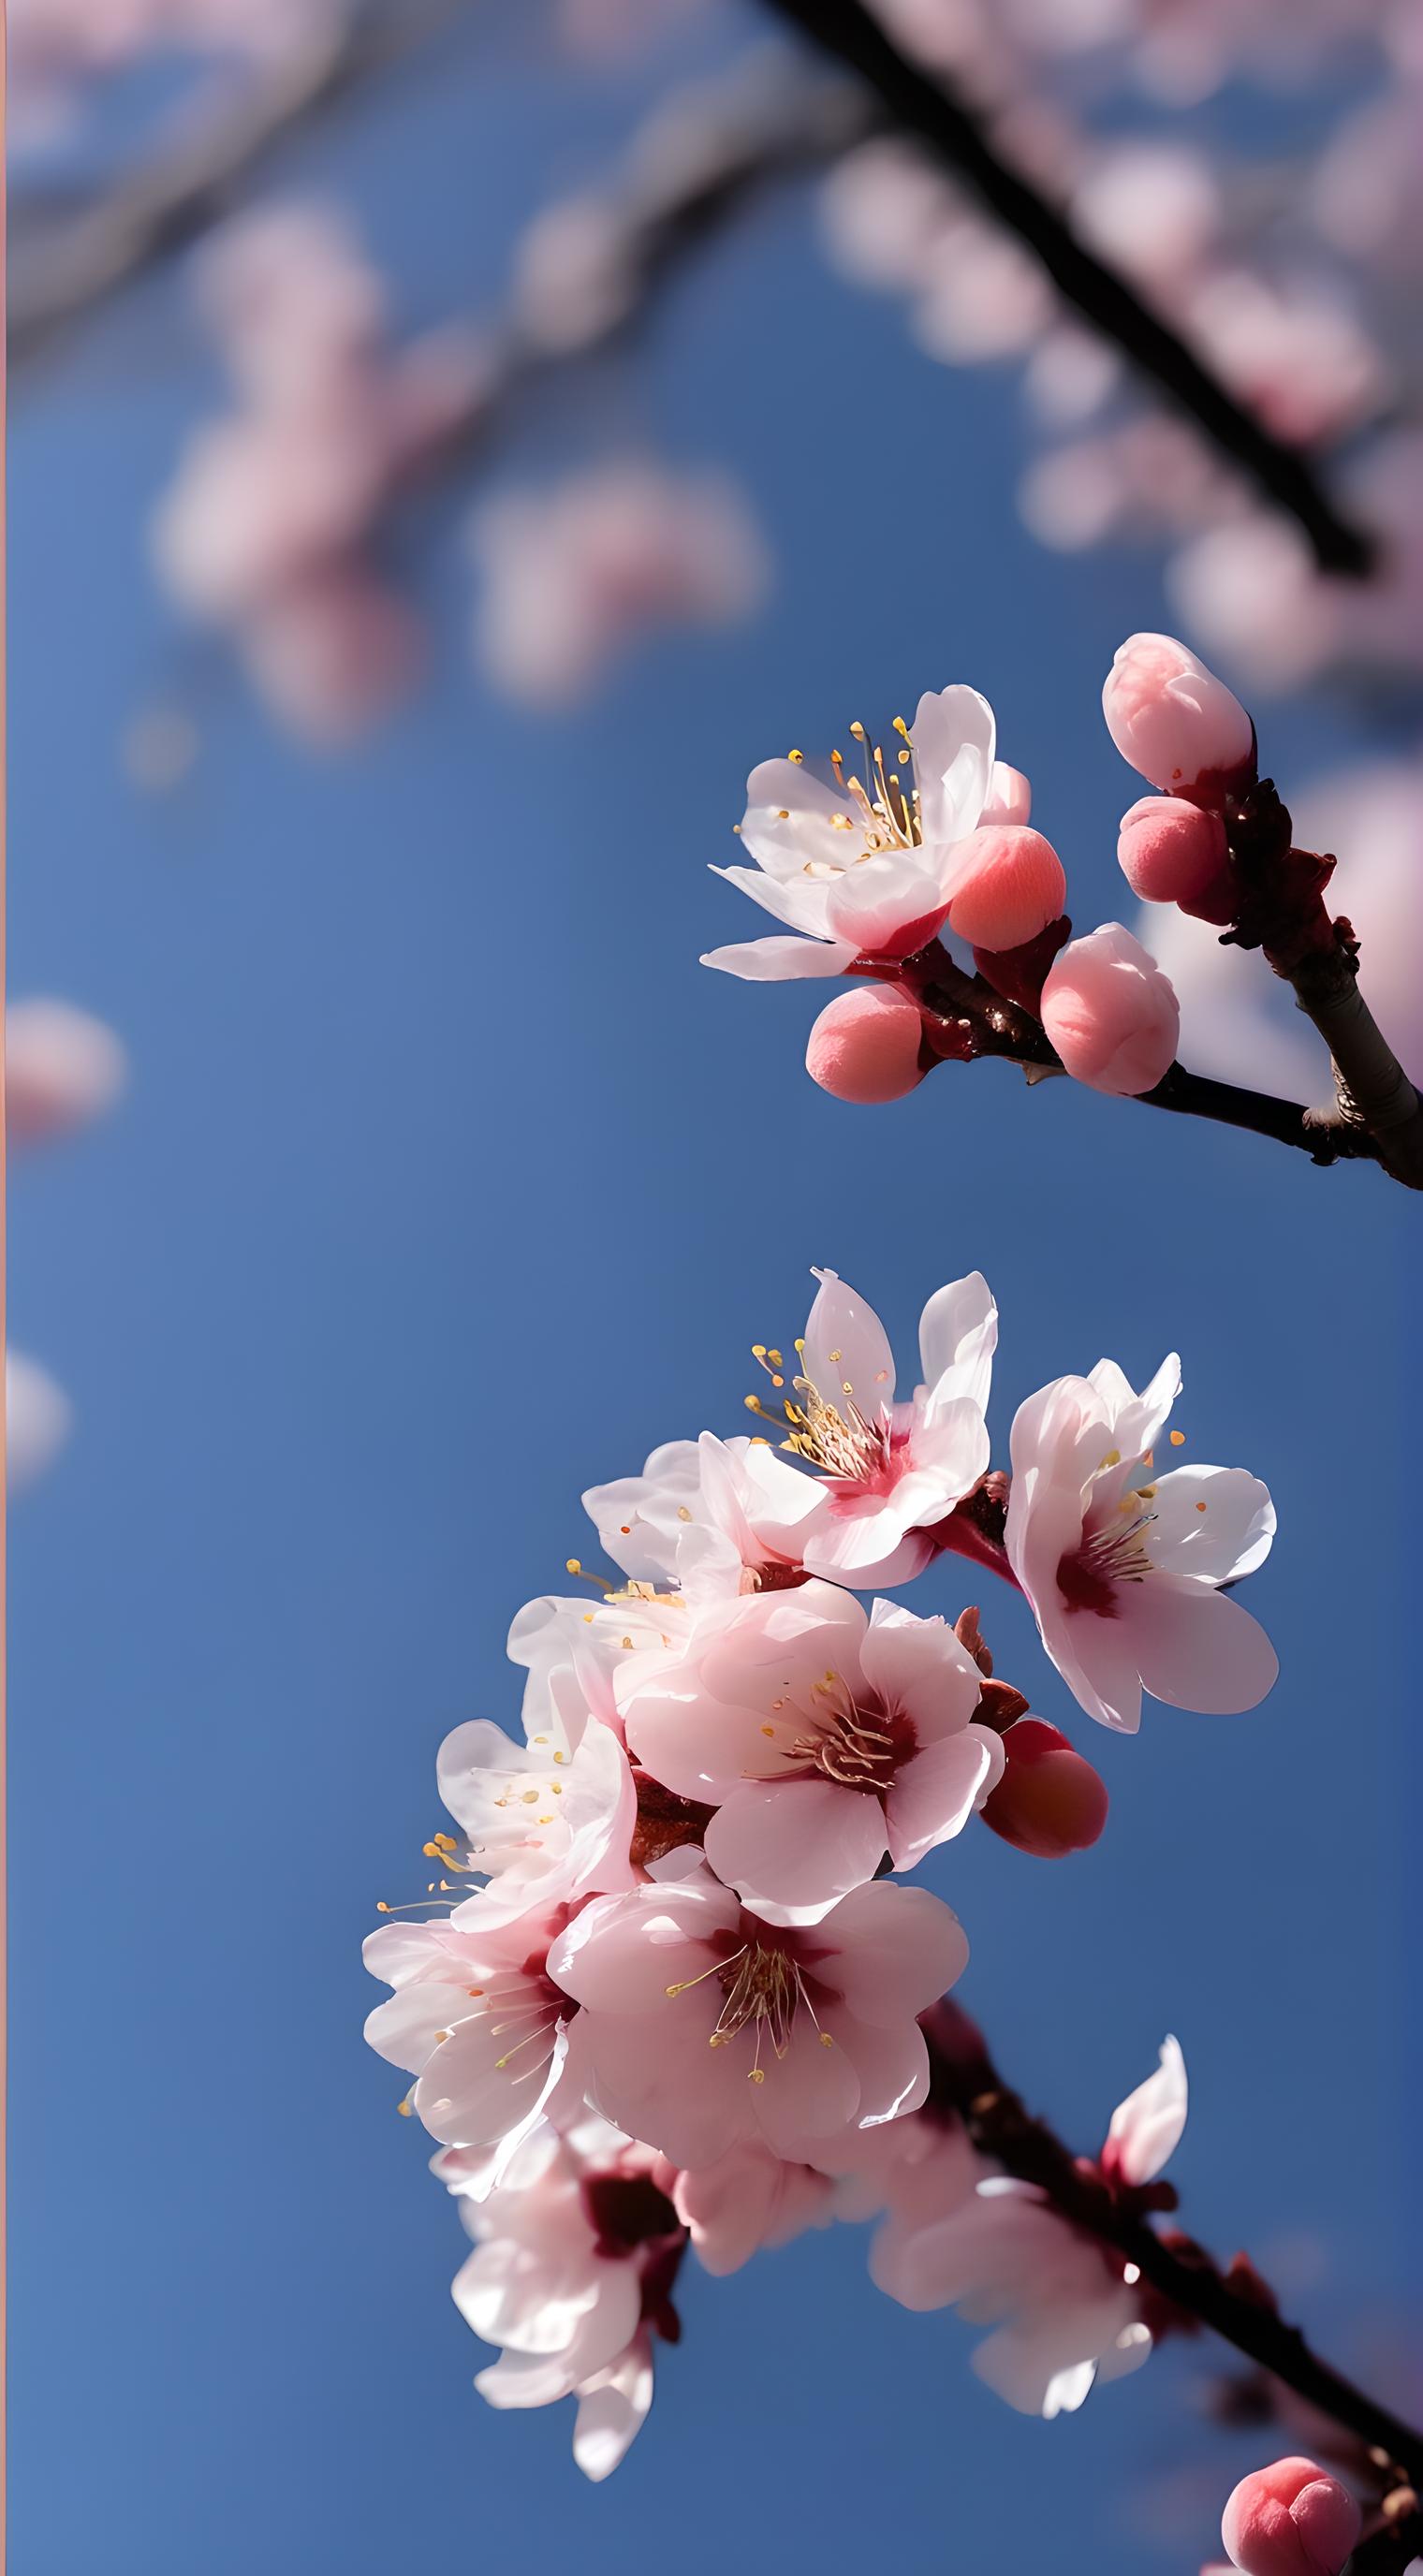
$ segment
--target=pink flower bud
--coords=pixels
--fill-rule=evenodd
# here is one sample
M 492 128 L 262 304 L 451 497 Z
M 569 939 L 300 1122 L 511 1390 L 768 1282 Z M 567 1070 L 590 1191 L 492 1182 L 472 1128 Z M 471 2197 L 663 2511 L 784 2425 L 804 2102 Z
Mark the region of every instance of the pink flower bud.
M 862 1104 L 879 1104 L 905 1095 L 924 1077 L 919 1061 L 922 1025 L 918 1007 L 900 987 L 873 982 L 836 996 L 819 1015 L 811 1029 L 806 1052 L 806 1067 L 817 1084 L 837 1098 Z
M 1138 800 L 1121 819 L 1118 846 L 1119 865 L 1133 891 L 1144 901 L 1159 903 L 1193 903 L 1208 894 L 1227 867 L 1226 833 L 1220 815 L 1177 797 L 1151 796 Z
M 1222 2539 L 1233 2564 L 1248 2576 L 1338 2576 L 1359 2535 L 1362 2516 L 1351 2494 L 1333 2477 L 1304 2457 L 1292 2456 L 1245 2477 L 1231 2494 L 1222 2519 Z
M 1042 1026 L 1069 1074 L 1090 1087 L 1121 1096 L 1137 1096 L 1156 1087 L 1173 1061 L 1179 1037 L 1179 1005 L 1172 985 L 1138 941 L 1118 923 L 1108 923 L 1067 945 L 1053 963 L 1044 982 L 1041 1009 Z
M 1197 790 L 1214 802 L 1220 788 L 1254 771 L 1254 735 L 1250 718 L 1233 694 L 1184 644 L 1166 635 L 1144 633 L 1131 636 L 1118 650 L 1103 690 L 1103 708 L 1108 729 L 1121 755 L 1156 787 L 1187 796 Z
M 954 886 L 948 916 L 950 930 L 974 946 L 994 951 L 1014 949 L 1034 938 L 1063 912 L 1067 893 L 1065 873 L 1056 851 L 1043 835 L 1022 824 L 990 824 L 974 830 L 956 851 Z
M 995 1832 L 1019 1849 L 1039 1856 L 1058 1857 L 1090 1847 L 1102 1833 L 1108 1810 L 1107 1788 L 1093 1766 L 1053 1726 L 1030 1716 L 1011 1726 L 1003 1738 L 1006 1770 L 979 1812 Z

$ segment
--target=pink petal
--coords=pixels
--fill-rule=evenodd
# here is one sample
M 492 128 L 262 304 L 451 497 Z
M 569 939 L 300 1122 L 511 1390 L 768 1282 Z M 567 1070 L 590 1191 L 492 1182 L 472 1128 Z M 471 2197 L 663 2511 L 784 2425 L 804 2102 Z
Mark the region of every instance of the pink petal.
M 737 1888 L 748 1906 L 782 1922 L 817 1922 L 844 1894 L 872 1879 L 886 1848 L 885 1820 L 877 1797 L 824 1779 L 747 1784 L 733 1791 L 707 1828 L 705 1846 L 708 1862 L 722 1879 Z
M 1005 1758 L 1001 1739 L 991 1730 L 972 1725 L 927 1746 L 898 1770 L 887 1799 L 885 1815 L 890 1850 L 897 1868 L 911 1868 L 929 1849 L 957 1834 L 1004 1772 Z
M 1137 1586 L 1123 1587 L 1122 1624 L 1137 1658 L 1144 1688 L 1167 1704 L 1211 1714 L 1235 1714 L 1254 1707 L 1266 1696 L 1278 1674 L 1278 1660 L 1264 1631 L 1248 1612 L 1222 1593 L 1183 1578 L 1156 1574 Z
M 905 2017 L 911 2020 L 957 1980 L 968 1960 L 968 1943 L 957 1918 L 939 1899 L 923 1889 L 899 1887 L 882 1882 L 858 1890 L 844 1898 L 827 1925 L 838 1953 L 823 1973 L 839 1990 L 849 2011 L 860 2021 L 891 2027 Z

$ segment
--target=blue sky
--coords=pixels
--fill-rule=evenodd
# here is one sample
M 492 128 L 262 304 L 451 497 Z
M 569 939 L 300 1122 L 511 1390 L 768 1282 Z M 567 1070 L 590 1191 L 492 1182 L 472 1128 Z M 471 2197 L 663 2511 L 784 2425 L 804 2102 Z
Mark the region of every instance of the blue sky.
M 906 2317 L 870 2289 L 856 2232 L 812 2238 L 722 2284 L 691 2274 L 651 2425 L 621 2473 L 594 2492 L 568 2461 L 569 2412 L 496 2418 L 469 2387 L 482 2356 L 447 2298 L 463 2237 L 359 2025 L 375 1994 L 358 1961 L 375 1900 L 419 1885 L 439 1737 L 466 1715 L 516 1716 L 506 1622 L 586 1541 L 576 1497 L 671 1435 L 740 1427 L 749 1342 L 799 1330 L 813 1261 L 840 1268 L 908 1344 L 921 1302 L 945 1277 L 983 1266 L 1003 1308 L 995 1449 L 1022 1394 L 1109 1351 L 1134 1373 L 1181 1349 L 1191 1457 L 1251 1465 L 1277 1492 L 1282 1535 L 1250 1598 L 1279 1643 L 1282 1682 L 1256 1715 L 1215 1721 L 1152 1708 L 1138 1742 L 1092 1742 L 1114 1798 L 1105 1842 L 1059 1869 L 971 1833 L 933 1863 L 974 1944 L 964 1991 L 1016 2081 L 1086 2147 L 1174 2028 L 1193 2076 L 1192 2121 L 1176 2167 L 1193 2229 L 1278 2262 L 1327 2348 L 1375 2368 L 1418 2283 L 1406 2035 L 1417 2030 L 1408 1829 L 1419 1792 L 1407 1422 L 1418 1391 L 1405 1271 L 1418 1211 L 1378 1181 L 1053 1085 L 1030 1097 L 1006 1067 L 948 1068 L 891 1112 L 847 1111 L 812 1090 L 799 1061 L 814 998 L 707 976 L 697 952 L 754 926 L 715 879 L 751 761 L 965 677 L 989 693 L 1086 919 L 1120 910 L 1114 823 L 1133 790 L 1100 725 L 1096 693 L 1116 641 L 1165 615 L 1149 563 L 1045 557 L 1012 516 L 1019 433 L 1013 378 L 927 368 L 892 314 L 828 278 L 800 195 L 701 255 L 625 368 L 528 411 L 487 485 L 639 439 L 740 473 L 774 541 L 777 585 L 754 626 L 635 654 L 587 711 L 552 724 L 482 698 L 466 667 L 458 493 L 417 541 L 443 653 L 425 697 L 350 760 L 323 764 L 285 745 L 225 673 L 206 675 L 204 758 L 164 804 L 125 784 L 118 738 L 185 650 L 145 573 L 142 527 L 182 433 L 219 400 L 216 373 L 168 277 L 13 405 L 11 989 L 64 991 L 113 1020 L 133 1054 L 132 1091 L 110 1123 L 12 1179 L 11 1329 L 73 1392 L 74 1445 L 14 1517 L 11 1669 L 14 1929 L 14 2562 L 18 2576 L 368 2576 L 419 2559 L 598 2575 L 665 2541 L 685 2576 L 807 2568 L 840 2576 L 889 2546 L 903 2568 L 1117 2576 L 1198 2565 L 1245 2451 L 1198 2420 L 1204 2348 L 1168 2352 L 1067 2423 L 1023 2423 L 977 2385 L 955 2320 Z M 512 39 L 466 43 L 290 165 L 355 205 L 413 323 L 494 293 L 518 226 L 549 189 L 592 171 L 670 63 L 561 74 Z M 1266 711 L 1269 766 L 1291 784 L 1373 743 L 1368 713 L 1318 700 Z M 1086 1737 L 1007 1594 L 990 1605 L 1000 1667 Z M 955 1612 L 967 1595 L 948 1567 L 909 1598 Z M 717 58 L 722 24 L 687 38 L 685 61 Z

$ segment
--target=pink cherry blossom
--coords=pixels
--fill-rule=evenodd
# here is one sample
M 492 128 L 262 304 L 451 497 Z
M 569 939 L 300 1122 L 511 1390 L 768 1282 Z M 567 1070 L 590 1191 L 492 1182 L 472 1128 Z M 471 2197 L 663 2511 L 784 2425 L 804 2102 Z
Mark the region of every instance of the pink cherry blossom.
M 976 2374 L 1018 2411 L 1050 2418 L 1078 2409 L 1094 2386 L 1140 2367 L 1151 2351 L 1151 2334 L 1141 2318 L 1139 2295 L 1123 2276 L 1123 2266 L 1101 2243 L 1078 2233 L 1029 2187 L 1002 2177 L 990 2177 L 946 2216 L 880 2233 L 871 2251 L 871 2274 L 877 2285 L 907 2308 L 924 2311 L 957 2305 L 968 2321 L 995 2329 L 972 2355 Z
M 1042 986 L 1041 1024 L 1069 1074 L 1084 1085 L 1118 1096 L 1138 1096 L 1154 1089 L 1173 1063 L 1179 1039 L 1179 1008 L 1173 988 L 1147 950 L 1119 923 L 1108 923 L 1066 945 L 1054 959 Z
M 440 1798 L 468 1838 L 463 1866 L 489 1874 L 490 1886 L 479 1895 L 479 1921 L 510 1920 L 532 1907 L 627 1887 L 634 1879 L 628 1855 L 635 1814 L 635 1790 L 625 1754 L 614 1728 L 588 1715 L 588 1693 L 595 1685 L 596 1667 L 562 1668 L 551 1674 L 539 1729 L 522 1745 L 489 1720 L 466 1721 L 445 1738 L 437 1759 Z
M 1247 773 L 1253 761 L 1254 739 L 1250 717 L 1228 689 L 1187 646 L 1167 635 L 1141 632 L 1119 647 L 1103 690 L 1103 707 L 1108 729 L 1120 754 L 1158 789 L 1178 795 Z
M 1005 1538 L 1010 1564 L 1035 1613 L 1045 1649 L 1085 1711 L 1105 1725 L 1132 1733 L 1139 1726 L 1142 1690 L 1175 1706 L 1230 1714 L 1256 1706 L 1276 1679 L 1277 1658 L 1258 1622 L 1223 1590 L 1264 1562 L 1276 1521 L 1267 1488 L 1244 1470 L 1195 1465 L 1157 1475 L 1153 1458 L 1180 1386 L 1179 1362 L 1172 1354 L 1139 1396 L 1113 1361 L 1101 1360 L 1086 1378 L 1070 1376 L 1054 1381 L 1019 1407 L 1011 1432 L 1012 1475 Z
M 73 1132 L 108 1109 L 121 1093 L 127 1074 L 127 1059 L 121 1042 L 102 1021 L 70 1002 L 36 995 L 8 1003 L 5 1024 L 5 1101 L 7 1134 L 12 1145 L 34 1144 Z
M 719 2277 L 741 2269 L 756 2251 L 785 2244 L 809 2228 L 826 2226 L 836 2216 L 834 2180 L 807 2163 L 785 2161 L 759 2140 L 748 2139 L 729 2149 L 716 2163 L 680 2173 L 672 2196 L 679 2216 L 689 2229 L 693 2249 L 705 2270 Z
M 1188 2086 L 1184 2060 L 1178 2040 L 1168 2034 L 1160 2049 L 1158 2069 L 1118 2105 L 1112 2116 L 1100 2163 L 1109 2180 L 1135 2188 L 1156 2180 L 1174 2152 L 1185 2129 L 1188 2107 Z
M 912 1868 L 928 1850 L 959 1832 L 1001 1774 L 1004 1756 L 999 1735 L 972 1722 L 981 1691 L 979 1671 L 948 1624 L 878 1600 L 869 1619 L 854 1596 L 813 1580 L 797 1590 L 752 1597 L 705 1631 L 674 1670 L 647 1680 L 634 1671 L 623 1709 L 630 1747 L 650 1771 L 673 1792 L 718 1807 L 704 1837 L 708 1863 L 753 1911 L 782 1922 L 818 1922 L 845 1893 L 872 1880 L 887 1848 L 896 1868 Z
M 870 745 L 861 725 L 851 729 L 863 749 L 862 772 L 835 752 L 828 779 L 810 771 L 799 754 L 764 762 L 750 774 L 740 836 L 751 864 L 715 869 L 796 934 L 712 951 L 701 962 L 753 981 L 841 975 L 861 953 L 900 958 L 926 942 L 942 923 L 958 879 L 961 846 L 978 824 L 995 787 L 995 720 L 988 702 L 970 687 L 959 685 L 920 697 L 912 728 L 898 719 L 888 747 Z M 1000 787 L 1006 802 L 1015 792 L 1006 773 Z
M 785 1447 L 822 1476 L 818 1508 L 799 1524 L 797 1537 L 806 1569 L 865 1589 L 904 1583 L 928 1564 L 936 1551 L 931 1531 L 986 1474 L 990 1457 L 986 1415 L 998 1314 L 985 1279 L 975 1272 L 938 1290 L 922 1311 L 919 1340 L 924 1380 L 906 1402 L 897 1402 L 893 1351 L 878 1316 L 835 1272 L 816 1270 L 819 1287 L 798 1352 L 799 1368 L 784 1409 L 790 1428 Z
M 475 2384 L 488 2403 L 500 2408 L 539 2406 L 573 2395 L 579 2402 L 572 2445 L 576 2464 L 594 2481 L 612 2473 L 645 2419 L 652 2395 L 653 2329 L 675 2341 L 678 2328 L 669 2293 L 686 2234 L 661 2182 L 660 2160 L 596 2116 L 586 2114 L 561 2137 L 544 2120 L 509 2160 L 503 2178 L 481 2203 L 464 2196 L 461 2206 L 475 2245 L 452 2286 L 455 2304 L 477 2335 L 500 2348 L 500 2358 L 477 2375 Z
M 459 1909 L 459 1920 L 384 1925 L 368 1936 L 362 1952 L 368 1969 L 396 1990 L 366 2018 L 365 2036 L 378 2053 L 417 2078 L 408 2100 L 431 2134 L 448 2145 L 477 2147 L 518 2141 L 559 2094 L 576 2105 L 580 2089 L 566 2067 L 569 1999 L 548 1972 L 548 1952 L 568 1921 L 568 1906 L 557 1902 L 508 1919 L 475 1896 Z
M 1293 2456 L 1251 2473 L 1233 2489 L 1222 2519 L 1222 2538 L 1233 2565 L 1247 2576 L 1338 2576 L 1359 2537 L 1363 2521 L 1358 2505 L 1340 2481 L 1304 2457 Z
M 801 1576 L 800 1526 L 821 1504 L 818 1482 L 777 1454 L 763 1438 L 722 1440 L 705 1431 L 698 1441 L 667 1442 L 649 1456 L 641 1474 L 588 1489 L 581 1498 L 605 1552 L 634 1580 L 681 1584 L 698 1600 L 782 1585 Z
M 916 2016 L 961 1973 L 968 1947 L 954 1914 L 926 1891 L 882 1883 L 857 1889 L 814 1927 L 775 1928 L 750 1912 L 702 1866 L 678 1878 L 593 1902 L 567 1928 L 549 1953 L 551 1975 L 583 2007 L 576 2026 L 592 2098 L 606 2115 L 686 2167 L 710 2165 L 741 2141 L 760 2139 L 777 2154 L 800 2157 L 806 2140 L 892 2119 L 921 2102 L 929 2081 L 929 2061 Z
M 814 1082 L 834 1097 L 863 1105 L 877 1105 L 906 1096 L 925 1077 L 920 1058 L 924 1026 L 917 1004 L 900 986 L 870 983 L 836 997 L 820 1012 L 807 1041 L 806 1066 Z
M 764 549 L 747 501 L 729 478 L 713 472 L 675 472 L 639 459 L 616 459 L 576 474 L 551 491 L 506 493 L 480 509 L 471 528 L 471 546 L 479 581 L 474 640 L 476 662 L 483 676 L 503 694 L 534 706 L 564 706 L 587 696 L 608 661 L 642 636 L 675 624 L 719 629 L 746 620 L 761 605 L 769 579 Z

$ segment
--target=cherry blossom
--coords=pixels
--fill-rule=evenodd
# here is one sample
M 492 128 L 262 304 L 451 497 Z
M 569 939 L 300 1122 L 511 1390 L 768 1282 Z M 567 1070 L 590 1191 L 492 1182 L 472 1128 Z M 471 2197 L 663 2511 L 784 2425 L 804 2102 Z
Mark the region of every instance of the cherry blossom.
M 930 1849 L 959 1832 L 1003 1772 L 1003 1747 L 996 1732 L 972 1722 L 981 1690 L 978 1670 L 948 1624 L 877 1600 L 870 1617 L 852 1596 L 814 1579 L 798 1590 L 753 1597 L 706 1631 L 672 1672 L 648 1680 L 635 1671 L 623 1708 L 630 1746 L 656 1777 L 675 1792 L 718 1807 L 704 1834 L 707 1861 L 755 1913 L 785 1923 L 818 1923 L 844 1895 L 873 1879 L 887 1848 L 896 1868 L 912 1868 Z
M 641 1475 L 590 1488 L 581 1498 L 606 1553 L 633 1579 L 680 1583 L 709 1598 L 719 1568 L 731 1593 L 778 1587 L 801 1576 L 800 1529 L 822 1503 L 818 1482 L 777 1454 L 763 1437 L 722 1440 L 705 1431 L 698 1440 L 665 1443 L 648 1457 Z
M 1184 2134 L 1188 2108 L 1188 2088 L 1184 2058 L 1178 2041 L 1169 2034 L 1161 2046 L 1157 2070 L 1118 2105 L 1112 2116 L 1099 2164 L 1109 2179 L 1135 2189 L 1158 2178 Z
M 1012 1475 L 1005 1538 L 1011 1568 L 1033 1608 L 1045 1649 L 1084 1710 L 1103 1724 L 1131 1733 L 1139 1726 L 1142 1691 L 1175 1706 L 1230 1714 L 1256 1706 L 1276 1679 L 1277 1658 L 1257 1621 L 1222 1590 L 1262 1564 L 1274 1535 L 1275 1515 L 1266 1487 L 1244 1470 L 1190 1465 L 1157 1476 L 1153 1461 L 1181 1383 L 1178 1360 L 1171 1354 L 1139 1396 L 1113 1361 L 1101 1360 L 1087 1377 L 1058 1378 L 1018 1408 L 1011 1434 Z
M 825 2227 L 835 2215 L 836 2187 L 832 2179 L 809 2163 L 787 2161 L 758 2140 L 748 2139 L 731 2148 L 715 2163 L 679 2173 L 673 2194 L 677 2213 L 689 2230 L 692 2247 L 704 2269 L 719 2277 L 740 2269 L 757 2251 L 782 2245 L 811 2227 Z
M 497 2408 L 541 2406 L 571 2395 L 579 2401 L 572 2444 L 576 2464 L 595 2482 L 612 2473 L 645 2420 L 652 2397 L 654 2332 L 674 2341 L 680 2329 L 669 2295 L 685 2240 L 684 2226 L 661 2184 L 659 2159 L 595 2116 L 587 2115 L 561 2136 L 544 2120 L 511 2157 L 503 2178 L 482 2202 L 462 2199 L 466 2226 L 477 2242 L 453 2283 L 454 2302 L 477 2335 L 500 2347 L 500 2358 L 476 2376 L 475 2386 Z
M 928 2055 L 915 2017 L 962 1972 L 968 1948 L 956 1917 L 927 1891 L 882 1884 L 858 1888 L 813 1927 L 775 1928 L 750 1912 L 703 1867 L 679 1879 L 593 1902 L 571 1922 L 550 1953 L 551 1974 L 583 2007 L 577 2025 L 594 2098 L 603 2113 L 687 2167 L 712 2163 L 738 2142 L 759 2137 L 778 2154 L 795 2157 L 806 2139 L 894 2118 L 923 2099 L 929 2080 Z
M 567 1924 L 568 1906 L 555 1902 L 508 1919 L 477 1896 L 461 1907 L 459 1920 L 384 1925 L 368 1936 L 362 1953 L 369 1970 L 396 1990 L 366 2018 L 365 2037 L 380 2054 L 417 2078 L 408 2099 L 434 2137 L 454 2146 L 485 2146 L 522 2137 L 560 2091 L 576 2107 L 578 2091 L 565 2066 L 569 2000 L 547 1969 L 550 1948 Z
M 851 728 L 863 775 L 836 750 L 828 780 L 808 769 L 800 752 L 761 763 L 748 777 L 746 810 L 738 830 L 751 864 L 715 869 L 782 922 L 792 934 L 714 950 L 701 961 L 751 981 L 841 975 L 862 955 L 902 958 L 931 938 L 945 918 L 962 867 L 961 846 L 978 826 L 996 792 L 1008 807 L 1017 802 L 1017 772 L 996 776 L 994 711 L 975 689 L 958 684 L 920 697 L 912 727 L 897 717 L 889 750 L 870 742 L 858 720 Z
M 819 1014 L 807 1039 L 806 1066 L 813 1080 L 831 1096 L 869 1106 L 906 1096 L 924 1077 L 922 1015 L 910 995 L 897 985 L 876 983 L 859 986 L 834 997 Z
M 8 1003 L 5 1021 L 5 1095 L 7 1132 L 12 1145 L 40 1143 L 72 1132 L 107 1110 L 121 1094 L 127 1074 L 127 1060 L 121 1041 L 104 1022 L 70 1002 L 45 996 L 27 996 Z
M 894 1352 L 878 1316 L 834 1271 L 816 1270 L 820 1284 L 798 1351 L 792 1395 L 784 1399 L 787 1449 L 821 1475 L 819 1506 L 797 1526 L 802 1560 L 808 1570 L 867 1588 L 904 1583 L 931 1561 L 937 1546 L 931 1531 L 977 1484 L 988 1469 L 990 1453 L 985 1418 L 997 1332 L 997 1311 L 985 1280 L 977 1271 L 936 1291 L 921 1315 L 919 1341 L 924 1380 L 908 1401 L 897 1402 Z M 757 1350 L 777 1383 L 785 1374 Z
M 1148 951 L 1119 923 L 1107 923 L 1085 936 L 1068 942 L 1054 959 L 1041 989 L 1041 1024 L 1069 1074 L 1089 1087 L 1118 1096 L 1139 1096 L 1156 1088 L 1175 1059 L 1181 1015 L 1174 990 Z
M 601 1679 L 585 1665 L 585 1679 L 569 1666 L 551 1675 L 541 1725 L 522 1746 L 489 1720 L 469 1720 L 449 1734 L 439 1750 L 437 1773 L 441 1798 L 467 1838 L 462 1866 L 488 1873 L 491 1885 L 480 1893 L 478 1920 L 512 1919 L 530 1906 L 623 1887 L 632 1882 L 628 1853 L 635 1812 L 635 1790 L 622 1746 L 612 1727 L 588 1716 L 587 1697 Z

